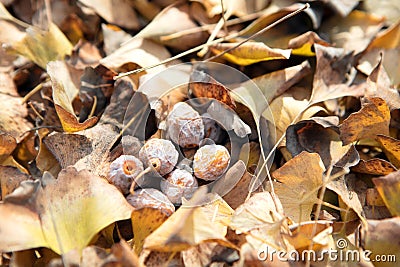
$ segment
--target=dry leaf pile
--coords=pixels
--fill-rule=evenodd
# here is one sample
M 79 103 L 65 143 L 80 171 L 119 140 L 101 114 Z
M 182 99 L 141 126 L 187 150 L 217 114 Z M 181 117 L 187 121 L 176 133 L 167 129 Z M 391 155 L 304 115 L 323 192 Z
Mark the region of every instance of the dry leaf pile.
M 1 0 L 0 5 L 0 249 L 0 266 L 291 266 L 395 266 L 400 260 L 400 67 L 400 6 L 398 1 L 332 1 L 225 0 L 173 1 L 119 0 L 29 1 Z M 169 160 L 148 161 L 143 152 L 149 141 L 162 139 L 171 145 L 162 156 Z M 172 181 L 172 170 L 185 173 L 188 190 L 177 196 L 166 193 L 165 178 Z M 218 155 L 200 158 L 212 163 L 205 172 L 198 171 L 198 152 L 218 145 Z M 116 184 L 110 170 L 123 171 L 132 174 L 132 180 Z M 184 112 L 191 115 L 175 125 L 171 115 L 182 103 Z M 260 34 L 265 27 L 305 6 L 307 2 L 311 6 Z M 331 258 L 327 250 L 370 257 Z M 298 258 L 292 256 L 311 251 L 315 257 Z M 196 141 L 183 140 L 187 132 L 194 133 Z M 138 159 L 127 162 L 128 155 Z M 176 65 L 183 62 L 193 62 L 188 65 Z

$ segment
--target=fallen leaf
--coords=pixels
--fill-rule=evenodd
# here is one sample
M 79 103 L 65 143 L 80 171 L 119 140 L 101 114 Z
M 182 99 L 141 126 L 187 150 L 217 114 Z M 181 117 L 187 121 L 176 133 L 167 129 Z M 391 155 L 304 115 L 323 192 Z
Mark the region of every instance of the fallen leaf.
M 323 174 L 325 170 L 320 157 L 317 153 L 310 153 L 303 151 L 298 155 L 284 164 L 284 165 L 272 173 L 272 176 L 279 181 L 274 183 L 274 189 L 282 204 L 285 215 L 295 222 L 308 221 L 310 217 L 313 206 L 318 202 L 318 191 L 322 184 Z
M 215 54 L 218 54 L 228 49 L 233 49 L 223 55 L 222 57 L 233 63 L 243 66 L 251 65 L 252 64 L 263 61 L 279 59 L 289 59 L 291 53 L 291 49 L 285 49 L 271 48 L 263 43 L 259 42 L 248 42 L 236 48 L 233 48 L 238 44 L 234 43 L 226 43 L 218 44 L 210 46 L 210 50 Z
M 190 76 L 189 90 L 193 93 L 194 97 L 199 98 L 200 102 L 204 97 L 209 103 L 210 99 L 214 99 L 228 106 L 233 109 L 236 107 L 235 103 L 233 99 L 230 94 L 230 90 L 216 80 L 204 71 L 198 69 L 194 69 Z
M 9 157 L 17 146 L 17 142 L 15 138 L 12 136 L 6 133 L 0 132 L 0 163 L 4 161 L 7 157 Z
M 39 141 L 39 151 L 35 159 L 36 165 L 39 170 L 43 173 L 46 171 L 50 172 L 52 175 L 56 177 L 61 170 L 61 166 L 60 164 L 61 160 L 57 160 L 57 159 L 48 148 L 44 142 L 44 138 L 48 135 L 50 131 L 47 129 L 40 129 L 39 131 L 38 129 Z M 53 147 L 53 151 L 58 151 L 59 147 Z M 49 146 L 53 146 L 52 145 L 56 146 L 54 143 L 50 145 L 51 141 L 50 140 Z M 61 163 L 66 167 L 64 162 Z
M 330 99 L 334 99 L 346 96 L 361 96 L 364 92 L 363 88 L 355 86 L 350 86 L 350 83 L 354 80 L 355 69 L 352 64 L 353 57 L 351 52 L 345 52 L 344 49 L 331 47 L 325 47 L 318 44 L 314 44 L 317 62 L 316 71 L 314 75 L 313 90 L 310 100 L 313 104 L 325 101 Z
M 270 108 L 274 121 L 276 129 L 276 138 L 279 139 L 286 131 L 289 125 L 296 122 L 296 120 L 304 120 L 308 119 L 320 111 L 324 111 L 324 108 L 316 105 L 310 107 L 308 99 L 309 97 L 309 91 L 305 88 L 293 87 L 285 93 L 273 100 L 270 106 Z
M 382 63 L 387 72 L 390 79 L 392 85 L 397 86 L 400 82 L 400 63 L 399 59 L 400 35 L 400 20 L 398 22 L 392 25 L 392 26 L 376 35 L 375 39 L 371 42 L 359 60 L 357 67 L 361 72 L 367 75 L 370 75 L 374 68 L 374 67 L 381 57 L 381 53 L 383 56 Z
M 48 151 L 53 155 L 60 165 L 62 169 L 64 169 L 74 164 L 83 157 L 88 155 L 92 152 L 92 148 L 90 140 L 86 137 L 82 135 L 76 134 L 67 134 L 55 132 L 43 137 L 42 141 Z
M 397 22 L 400 15 L 400 3 L 396 0 L 391 0 L 383 2 L 382 2 L 378 0 L 367 0 L 363 2 L 364 8 L 365 10 L 369 12 L 377 15 L 384 16 L 386 19 L 386 23 L 390 25 L 394 24 Z
M 283 238 L 282 233 L 288 233 L 287 223 L 283 214 L 281 214 L 282 206 L 276 196 L 273 198 L 270 192 L 260 192 L 262 193 L 257 193 L 252 196 L 243 204 L 236 209 L 229 226 L 239 234 L 245 233 L 247 242 L 255 249 L 259 251 L 264 246 L 272 247 L 274 249 L 284 250 L 286 246 Z
M 391 137 L 380 134 L 378 135 L 377 135 L 376 139 L 380 144 L 386 156 L 389 160 L 396 168 L 400 168 L 400 141 Z
M 284 93 L 294 85 L 300 81 L 305 77 L 311 73 L 311 67 L 308 61 L 305 61 L 298 65 L 262 75 L 240 84 L 240 86 L 231 90 L 235 92 L 240 91 L 242 87 L 245 88 L 252 85 L 254 82 L 262 92 L 266 99 L 269 104 L 277 97 Z
M 200 206 L 196 203 L 202 203 L 205 199 L 204 190 L 198 189 L 190 201 L 174 213 L 158 228 L 150 235 L 145 239 L 144 248 L 163 252 L 174 252 L 181 251 L 199 244 L 205 242 L 215 241 L 226 245 L 230 243 L 224 238 L 227 232 L 227 225 L 234 211 L 219 197 L 211 196 L 211 202 L 204 202 L 209 204 Z
M 377 65 L 370 74 L 367 79 L 367 85 L 365 93 L 365 97 L 379 97 L 385 100 L 391 111 L 400 107 L 400 97 L 399 93 L 396 89 L 391 86 L 391 82 L 389 77 L 382 63 L 382 56 Z
M 384 100 L 380 98 L 365 98 L 364 103 L 360 111 L 356 112 L 352 114 L 346 119 L 343 122 L 339 127 L 340 129 L 340 136 L 342 140 L 344 145 L 346 145 L 361 139 L 371 138 L 375 138 L 379 134 L 389 135 L 390 111 Z
M 72 103 L 74 99 L 78 94 L 78 90 L 73 83 L 66 65 L 64 62 L 58 61 L 52 61 L 47 66 L 47 71 L 52 81 L 52 85 L 53 91 L 52 95 L 56 111 L 61 122 L 63 129 L 67 132 L 74 132 L 82 130 L 88 128 L 92 126 L 97 122 L 98 118 L 94 117 L 89 118 L 81 124 L 78 119 L 75 115 L 75 112 L 73 108 Z
M 366 204 L 370 206 L 385 206 L 385 204 L 377 189 L 375 188 L 368 188 L 366 192 Z
M 270 192 L 261 192 L 253 195 L 235 210 L 235 212 L 232 217 L 231 222 L 229 226 L 233 229 L 238 233 L 245 233 L 257 228 L 263 227 L 266 223 L 272 224 L 280 221 L 285 217 L 277 211 L 282 209 L 282 207 L 276 207 L 276 205 L 280 205 L 280 202 L 275 202 Z
M 327 3 L 330 6 L 338 13 L 343 17 L 345 17 L 358 5 L 359 1 L 360 0 L 348 0 L 350 1 L 344 0 L 328 0 Z
M 82 76 L 81 77 L 81 84 L 79 92 L 79 97 L 81 101 L 82 107 L 79 114 L 80 121 L 87 119 L 90 114 L 98 115 L 105 109 L 108 102 L 114 90 L 114 82 L 113 77 L 117 74 L 110 70 L 101 64 L 94 68 L 90 67 L 86 67 Z
M 18 170 L 17 168 L 8 166 L 0 166 L 0 181 L 1 197 L 0 199 L 3 199 L 17 188 L 18 188 L 21 182 L 26 180 L 30 180 L 31 176 Z
M 135 34 L 134 39 L 141 38 L 151 39 L 155 41 L 176 49 L 182 50 L 186 50 L 202 43 L 206 40 L 206 34 L 202 31 L 189 34 L 176 38 L 163 41 L 162 37 L 170 34 L 197 27 L 194 21 L 189 17 L 189 6 L 185 3 L 175 3 L 163 9 L 145 28 L 143 28 L 136 36 Z
M 313 222 L 309 221 L 307 222 L 303 222 L 290 226 L 291 235 L 285 236 L 285 238 L 297 251 L 301 252 L 308 249 L 312 243 L 312 250 L 316 251 L 327 247 L 332 239 L 332 233 L 333 231 L 332 226 L 332 222 L 326 221 L 321 221 Z
M 368 174 L 377 175 L 388 175 L 388 174 L 397 170 L 391 163 L 379 158 L 375 158 L 365 161 L 361 159 L 359 163 L 351 168 L 351 170 L 355 172 Z
M 123 43 L 128 41 L 132 36 L 118 27 L 108 24 L 103 24 L 101 25 L 104 41 L 104 49 L 105 53 L 107 56 L 111 54 L 119 48 L 122 44 Z
M 368 259 L 374 260 L 374 266 L 392 266 L 396 259 L 400 258 L 400 245 L 398 244 L 400 229 L 400 217 L 395 217 L 381 220 L 367 220 L 367 223 L 361 227 L 360 234 L 361 232 L 361 244 L 364 249 L 372 252 Z M 376 256 L 387 256 L 388 260 L 387 262 L 383 262 L 375 261 L 381 259 Z M 389 260 L 389 255 L 393 255 L 390 261 Z
M 373 178 L 372 180 L 376 187 L 386 206 L 389 210 L 393 216 L 400 216 L 400 203 L 398 198 L 398 193 L 400 189 L 400 171 L 396 171 L 385 176 L 378 178 Z
M 140 38 L 134 38 L 128 42 L 123 44 L 120 48 L 114 51 L 114 52 L 100 60 L 100 63 L 109 68 L 115 70 L 127 63 L 133 62 L 137 64 L 142 67 L 145 67 L 160 63 L 163 60 L 167 59 L 171 56 L 167 49 L 161 45 L 156 43 L 151 40 Z M 165 66 L 161 65 L 160 66 L 147 70 L 148 73 L 155 73 L 159 72 L 165 68 Z
M 119 79 L 121 80 L 116 81 L 114 91 L 110 98 L 110 102 L 105 109 L 99 121 L 99 124 L 109 124 L 114 126 L 121 130 L 123 129 L 124 117 L 129 105 L 132 98 L 135 92 L 133 87 L 131 83 L 123 79 Z
M 142 252 L 144 242 L 146 237 L 156 230 L 168 217 L 166 214 L 159 209 L 147 208 L 143 208 L 141 209 L 133 211 L 131 217 L 134 236 L 133 241 L 135 251 L 138 256 Z
M 94 10 L 97 14 L 103 18 L 108 22 L 125 28 L 133 30 L 137 30 L 140 26 L 139 21 L 131 3 L 129 1 L 121 0 L 108 0 L 99 2 L 95 0 L 78 0 L 86 6 Z
M 336 117 L 314 117 L 309 120 L 305 120 L 289 126 L 286 131 L 286 147 L 293 157 L 303 151 L 319 153 L 326 169 L 333 167 L 344 168 L 349 172 L 348 168 L 358 163 L 359 159 L 358 153 L 352 145 L 343 145 L 339 135 L 339 130 L 337 126 L 339 119 Z
M 309 31 L 305 33 L 294 38 L 289 41 L 288 46 L 289 49 L 293 49 L 291 50 L 292 55 L 307 56 L 314 56 L 315 54 L 313 45 L 317 43 L 318 44 L 324 46 L 329 46 L 329 43 L 328 43 L 319 37 L 315 32 Z
M 18 96 L 13 96 L 6 93 L 0 93 L 0 102 L 3 103 L 0 112 L 0 130 L 3 134 L 7 134 L 15 138 L 18 143 L 23 139 L 24 134 L 28 131 L 33 127 L 31 123 L 27 120 L 28 112 L 26 105 L 21 103 L 22 102 L 22 98 Z M 3 135 L 2 139 L 6 138 Z
M 62 60 L 66 55 L 70 55 L 72 50 L 72 45 L 69 41 L 61 31 L 55 24 L 51 23 L 48 25 L 49 29 L 45 31 L 33 26 L 31 26 L 26 29 L 26 35 L 21 41 L 11 44 L 11 49 L 17 53 L 21 55 L 26 57 L 34 62 L 39 66 L 45 70 L 47 65 L 50 61 L 58 60 Z
M 61 171 L 57 179 L 46 173 L 43 178 L 44 189 L 39 181 L 29 181 L 22 185 L 21 190 L 17 190 L 6 198 L 4 202 L 0 204 L 0 215 L 11 219 L 0 221 L 0 251 L 6 251 L 19 250 L 40 247 L 47 247 L 59 254 L 63 254 L 75 249 L 81 251 L 101 229 L 116 221 L 130 218 L 132 208 L 116 188 L 103 179 L 85 170 L 78 172 L 73 166 Z M 31 193 L 20 194 L 23 188 Z M 16 227 L 20 231 L 15 231 Z
M 358 218 L 362 219 L 366 216 L 363 210 L 363 204 L 364 202 L 362 198 L 365 194 L 365 190 L 361 190 L 362 188 L 359 186 L 357 186 L 356 178 L 351 176 L 342 176 L 330 182 L 327 185 L 327 189 L 331 190 L 337 194 L 340 198 L 339 203 L 340 207 L 341 200 L 344 204 L 342 208 L 341 215 L 343 221 L 350 221 L 352 218 L 348 214 L 346 209 L 350 208 L 357 214 Z M 359 195 L 357 190 L 363 191 L 362 192 L 363 195 Z
M 352 51 L 356 54 L 364 51 L 375 36 L 384 25 L 384 17 L 378 16 L 358 10 L 353 10 L 349 15 L 343 18 L 339 18 L 339 16 L 334 16 L 324 23 L 321 29 L 322 33 L 328 33 L 330 37 L 330 42 L 347 51 Z

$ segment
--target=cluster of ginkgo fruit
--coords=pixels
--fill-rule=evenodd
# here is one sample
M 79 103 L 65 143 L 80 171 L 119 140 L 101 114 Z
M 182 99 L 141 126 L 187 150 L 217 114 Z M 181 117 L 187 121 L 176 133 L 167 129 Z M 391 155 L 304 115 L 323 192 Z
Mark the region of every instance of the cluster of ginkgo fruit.
M 150 207 L 162 210 L 167 215 L 171 215 L 175 210 L 175 206 L 182 205 L 182 198 L 190 199 L 198 187 L 198 178 L 205 182 L 215 181 L 225 173 L 229 165 L 231 157 L 227 147 L 215 143 L 223 131 L 221 127 L 206 113 L 201 116 L 192 106 L 185 102 L 179 102 L 173 106 L 166 119 L 166 135 L 168 139 L 156 138 L 149 138 L 140 149 L 136 156 L 124 154 L 111 163 L 108 181 L 114 185 L 125 195 L 128 202 L 134 207 L 138 209 L 145 207 Z M 135 188 L 135 181 L 145 173 L 150 172 L 156 172 L 164 178 L 160 181 L 160 190 L 153 188 Z M 178 148 L 187 149 L 195 149 L 194 155 L 190 160 L 186 158 L 180 159 Z M 205 142 L 205 138 L 212 141 Z M 178 164 L 178 162 L 185 162 L 185 164 Z

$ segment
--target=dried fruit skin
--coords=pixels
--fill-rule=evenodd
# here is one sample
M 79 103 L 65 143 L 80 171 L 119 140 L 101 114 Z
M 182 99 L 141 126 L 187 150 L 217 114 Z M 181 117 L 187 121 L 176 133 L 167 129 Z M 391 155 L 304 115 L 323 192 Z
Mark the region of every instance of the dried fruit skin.
M 190 199 L 198 186 L 196 178 L 193 177 L 192 174 L 184 170 L 176 169 L 171 172 L 168 176 L 166 180 L 161 180 L 161 190 L 169 199 L 172 203 L 178 205 L 182 204 L 182 197 L 187 198 L 185 199 Z
M 128 194 L 131 185 L 135 177 L 144 170 L 143 164 L 139 159 L 134 156 L 130 155 L 122 155 L 112 162 L 110 166 L 109 179 L 110 183 L 117 187 L 123 194 Z
M 147 141 L 144 146 L 140 149 L 139 153 L 139 157 L 146 166 L 147 167 L 153 165 L 157 171 L 162 175 L 167 174 L 172 171 L 177 163 L 179 155 L 178 151 L 175 148 L 171 141 L 157 138 L 152 138 Z M 154 166 L 155 164 L 158 166 Z
M 184 102 L 180 102 L 175 104 L 172 110 L 168 115 L 167 120 L 167 129 L 170 139 L 174 142 L 180 146 L 184 148 L 189 148 L 193 147 L 198 146 L 200 142 L 204 137 L 204 128 L 203 121 L 198 112 L 194 110 L 191 106 Z
M 175 212 L 175 207 L 170 201 L 167 196 L 166 196 L 160 191 L 156 189 L 152 188 L 147 188 L 143 189 L 140 189 L 129 195 L 126 198 L 129 204 L 133 206 L 136 209 L 140 209 L 148 207 L 149 208 L 159 209 L 168 216 Z
M 194 157 L 193 164 L 194 173 L 196 177 L 208 181 L 214 181 L 225 172 L 228 167 L 230 160 L 230 155 L 228 151 L 224 146 L 218 145 L 212 144 L 214 145 L 206 145 L 198 149 Z

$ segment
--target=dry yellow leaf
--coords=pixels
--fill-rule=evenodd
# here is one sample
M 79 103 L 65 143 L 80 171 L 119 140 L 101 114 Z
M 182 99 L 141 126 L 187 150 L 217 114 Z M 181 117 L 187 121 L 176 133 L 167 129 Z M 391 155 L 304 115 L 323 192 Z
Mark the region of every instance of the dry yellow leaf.
M 147 208 L 135 210 L 132 213 L 131 217 L 134 236 L 133 240 L 135 252 L 138 256 L 142 250 L 145 238 L 157 229 L 168 217 L 164 212 L 159 209 Z
M 400 168 L 400 141 L 394 138 L 387 136 L 379 134 L 376 139 L 380 144 L 385 154 L 389 160 L 395 167 Z
M 393 216 L 400 216 L 400 201 L 399 197 L 400 187 L 400 171 L 396 171 L 385 176 L 378 178 L 373 178 L 372 180 L 376 187 L 386 206 L 389 210 Z
M 216 195 L 206 195 L 204 190 L 198 189 L 190 201 L 186 203 L 166 220 L 165 222 L 150 235 L 146 238 L 143 248 L 147 249 L 166 252 L 173 252 L 181 251 L 204 242 L 213 241 L 221 243 L 230 247 L 229 243 L 225 238 L 227 231 L 227 226 L 233 213 L 233 211 L 225 201 Z M 199 206 L 199 203 L 203 203 L 207 199 L 206 204 Z
M 116 221 L 130 218 L 133 209 L 118 190 L 103 179 L 85 170 L 78 172 L 74 167 L 69 167 L 60 172 L 57 179 L 53 178 L 50 173 L 45 173 L 41 182 L 26 181 L 0 204 L 0 216 L 9 220 L 0 220 L 0 251 L 8 251 L 21 250 L 39 247 L 47 247 L 59 254 L 63 254 L 75 249 L 81 251 L 99 231 Z
M 291 219 L 296 222 L 306 221 L 310 220 L 310 215 L 314 204 L 318 203 L 318 191 L 322 184 L 323 174 L 325 170 L 324 166 L 320 157 L 317 153 L 309 153 L 304 151 L 287 162 L 280 168 L 272 173 L 272 176 L 279 181 L 274 183 L 275 192 L 278 196 L 282 204 L 285 214 Z
M 271 48 L 263 43 L 259 42 L 247 42 L 223 55 L 224 58 L 233 63 L 243 66 L 245 66 L 259 62 L 277 59 L 289 59 L 291 53 L 291 49 L 285 49 Z M 236 43 L 224 43 L 211 46 L 210 45 L 210 49 L 214 54 L 218 54 L 237 45 Z
M 56 60 L 61 60 L 72 52 L 73 46 L 65 36 L 61 30 L 54 24 L 50 22 L 48 31 L 40 30 L 42 29 L 32 26 L 26 29 L 26 34 L 24 38 L 20 41 L 16 43 L 12 44 L 11 48 L 21 55 L 26 57 L 34 62 L 39 66 L 45 69 L 48 62 Z
M 78 94 L 78 90 L 75 86 L 68 70 L 66 63 L 61 61 L 51 61 L 47 66 L 47 71 L 51 79 L 52 83 L 53 92 L 52 93 L 54 103 L 57 114 L 61 122 L 64 131 L 69 132 L 74 132 L 78 131 L 83 130 L 92 126 L 97 122 L 98 118 L 93 116 L 82 123 L 81 124 L 75 114 L 75 112 L 73 108 L 72 103 L 74 99 Z
M 362 160 L 360 160 L 360 161 L 357 165 L 351 168 L 352 171 L 362 173 L 376 175 L 386 175 L 397 170 L 391 163 L 379 158 L 374 158 L 366 161 Z
M 350 115 L 340 126 L 340 136 L 342 140 L 344 145 L 360 140 L 360 139 L 375 138 L 377 134 L 382 134 L 389 135 L 390 112 L 389 108 L 386 104 L 384 100 L 380 98 L 365 98 L 365 102 L 362 107 L 361 110 Z

